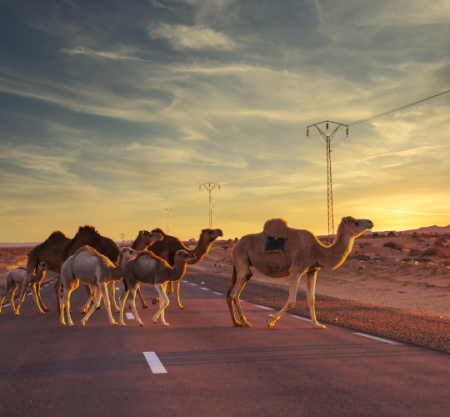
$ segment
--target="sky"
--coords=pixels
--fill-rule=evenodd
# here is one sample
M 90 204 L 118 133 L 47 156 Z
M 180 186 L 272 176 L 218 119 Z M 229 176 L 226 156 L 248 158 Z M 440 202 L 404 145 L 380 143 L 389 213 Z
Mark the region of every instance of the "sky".
M 0 242 L 40 242 L 56 229 L 72 237 L 80 225 L 92 224 L 104 235 L 117 240 L 135 238 L 139 229 L 166 228 L 166 215 L 161 209 L 170 208 L 169 233 L 184 239 L 198 237 L 201 229 L 208 227 L 208 192 L 198 185 L 210 182 L 222 184 L 212 192 L 213 228 L 222 228 L 225 240 L 260 231 L 268 218 L 283 217 L 294 228 L 308 229 L 319 235 L 327 233 L 326 155 L 324 138 L 318 136 L 306 137 L 306 126 L 326 120 L 347 124 L 450 89 L 450 2 L 446 0 L 300 0 L 214 0 L 0 1 Z M 371 219 L 377 230 L 403 230 L 425 226 L 450 224 L 450 93 L 418 105 L 351 127 L 349 138 L 340 130 L 331 143 L 335 224 L 344 216 Z

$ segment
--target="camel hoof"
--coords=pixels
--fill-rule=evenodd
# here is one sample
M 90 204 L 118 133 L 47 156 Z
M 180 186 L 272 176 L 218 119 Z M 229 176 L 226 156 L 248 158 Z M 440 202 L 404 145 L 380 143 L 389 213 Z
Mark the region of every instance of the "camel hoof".
M 276 318 L 274 321 L 273 318 L 274 316 L 273 315 L 269 315 L 267 321 L 268 328 L 269 327 L 273 327 L 276 321 Z
M 182 306 L 178 306 L 178 309 L 184 310 L 188 309 L 186 307 Z
M 69 324 L 69 327 L 75 327 L 75 324 L 71 323 L 73 324 Z
M 143 304 L 142 307 L 142 309 L 148 309 L 149 307 L 147 304 Z
M 326 326 L 325 325 L 321 325 L 317 323 L 318 324 L 313 324 L 313 329 L 326 329 Z
M 46 308 L 47 309 L 44 309 L 45 314 L 47 312 L 51 312 L 51 310 Z
M 113 325 L 117 325 L 119 324 L 115 321 L 114 321 L 110 324 Z
M 152 304 L 156 304 L 159 303 L 159 298 L 156 298 L 152 300 Z
M 21 313 L 20 312 L 16 312 L 15 315 L 21 315 Z
M 123 322 L 121 322 L 120 325 L 122 326 L 126 326 L 127 324 Z
M 141 326 L 144 326 L 144 323 L 143 322 L 139 322 L 140 327 Z
M 95 309 L 98 310 L 103 309 L 101 308 L 103 307 L 99 306 Z
M 157 320 L 156 319 L 152 319 L 153 323 L 156 324 L 157 324 Z
M 85 321 L 81 321 L 81 323 L 84 327 L 85 325 Z
M 165 322 L 161 323 L 164 325 L 162 326 L 169 326 L 169 323 Z

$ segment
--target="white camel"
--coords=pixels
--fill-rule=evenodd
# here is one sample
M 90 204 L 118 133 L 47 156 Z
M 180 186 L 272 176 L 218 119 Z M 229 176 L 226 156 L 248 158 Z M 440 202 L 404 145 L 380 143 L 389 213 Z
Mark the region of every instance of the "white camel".
M 138 254 L 138 251 L 125 247 L 121 249 L 117 266 L 112 263 L 106 256 L 102 255 L 90 246 L 84 246 L 67 259 L 61 267 L 61 277 L 63 285 L 65 289 L 61 303 L 61 312 L 60 321 L 65 326 L 64 311 L 66 308 L 69 326 L 74 326 L 70 313 L 70 295 L 78 286 L 80 281 L 94 288 L 95 301 L 81 322 L 83 326 L 94 311 L 99 305 L 102 297 L 104 298 L 104 304 L 108 313 L 110 324 L 115 325 L 117 324 L 112 315 L 107 286 L 107 282 L 121 280 L 123 275 L 123 271 L 126 264 L 132 257 Z M 86 303 L 89 305 L 91 300 Z
M 5 287 L 1 295 L 0 312 L 4 300 L 7 294 L 9 293 L 10 302 L 16 315 L 20 315 L 19 309 L 23 302 L 26 294 L 27 288 L 31 286 L 31 291 L 33 298 L 41 313 L 45 313 L 40 304 L 37 292 L 40 284 L 44 278 L 49 265 L 44 262 L 40 262 L 38 265 L 34 274 L 26 269 L 21 267 L 15 269 L 8 272 L 5 279 Z M 19 298 L 17 302 L 17 307 L 15 307 L 14 300 L 14 295 L 17 288 L 20 287 Z

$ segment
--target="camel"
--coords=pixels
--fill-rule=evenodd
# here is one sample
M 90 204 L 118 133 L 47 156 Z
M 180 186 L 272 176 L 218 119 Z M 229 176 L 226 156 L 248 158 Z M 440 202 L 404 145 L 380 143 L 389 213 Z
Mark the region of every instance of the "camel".
M 182 250 L 177 251 L 174 257 L 174 266 L 170 266 L 168 262 L 149 251 L 143 250 L 135 259 L 131 260 L 126 264 L 124 272 L 124 279 L 127 283 L 127 288 L 120 298 L 121 300 L 120 325 L 125 325 L 123 318 L 125 304 L 130 291 L 131 293 L 131 302 L 133 313 L 140 326 L 144 325 L 137 312 L 135 304 L 136 289 L 141 282 L 154 285 L 159 294 L 159 308 L 152 320 L 156 324 L 159 316 L 161 316 L 161 323 L 166 326 L 169 326 L 164 317 L 164 309 L 169 305 L 169 300 L 166 294 L 166 289 L 167 283 L 181 280 L 185 273 L 187 263 L 195 259 L 195 254 Z
M 28 255 L 27 270 L 33 274 L 41 261 L 48 264 L 47 270 L 54 272 L 59 273 L 61 265 L 60 260 L 60 255 L 65 245 L 71 240 L 59 231 L 54 231 L 44 242 L 34 247 Z M 48 312 L 50 311 L 43 303 L 40 293 L 40 287 L 41 283 L 36 285 L 36 291 L 41 310 Z
M 165 234 L 161 229 L 157 228 L 151 231 L 153 233 L 160 233 L 163 237 L 162 241 L 154 243 L 149 250 L 151 251 L 157 256 L 163 259 L 169 263 L 169 265 L 174 266 L 174 258 L 177 251 L 182 250 L 195 255 L 195 259 L 191 260 L 188 264 L 195 264 L 201 261 L 203 258 L 209 251 L 216 238 L 224 236 L 222 230 L 218 229 L 206 229 L 202 230 L 196 247 L 193 249 L 188 249 L 178 238 Z M 171 281 L 167 286 L 167 295 L 170 295 L 173 291 L 173 285 L 175 288 L 177 303 L 179 309 L 185 309 L 180 302 L 179 291 L 179 281 L 175 281 L 174 286 Z M 159 298 L 155 298 L 152 302 L 154 304 L 158 303 Z
M 118 258 L 118 266 L 114 265 L 108 258 L 89 246 L 84 246 L 79 249 L 62 264 L 61 271 L 61 280 L 65 289 L 61 303 L 61 313 L 60 318 L 61 324 L 65 325 L 64 314 L 64 310 L 67 309 L 67 320 L 70 327 L 74 326 L 70 313 L 70 295 L 78 286 L 80 281 L 95 288 L 95 302 L 81 322 L 83 327 L 95 309 L 99 306 L 102 296 L 104 297 L 104 303 L 108 313 L 110 324 L 115 325 L 117 324 L 112 315 L 107 287 L 107 283 L 117 281 L 122 279 L 124 268 L 126 264 L 133 256 L 138 254 L 138 251 L 131 248 L 126 247 L 120 250 Z M 90 299 L 87 304 L 90 304 Z
M 10 302 L 16 315 L 20 315 L 19 309 L 24 299 L 28 287 L 31 287 L 31 292 L 35 302 L 41 313 L 45 313 L 40 304 L 38 294 L 38 289 L 44 277 L 49 266 L 46 262 L 40 262 L 37 267 L 35 273 L 33 273 L 24 268 L 20 267 L 8 272 L 5 279 L 5 287 L 1 296 L 0 309 L 0 313 L 3 301 L 7 294 L 9 293 Z M 18 287 L 21 287 L 19 298 L 17 302 L 17 307 L 15 307 L 14 300 L 14 293 Z
M 310 311 L 313 329 L 325 329 L 326 327 L 318 323 L 315 313 L 315 287 L 317 272 L 322 268 L 335 269 L 343 263 L 351 251 L 354 239 L 361 235 L 365 230 L 373 228 L 372 221 L 364 219 L 355 219 L 351 216 L 343 218 L 338 228 L 336 240 L 331 246 L 325 246 L 318 240 L 314 234 L 306 230 L 289 228 L 283 219 L 272 219 L 266 222 L 263 233 L 244 235 L 235 246 L 232 253 L 233 263 L 233 270 L 230 288 L 227 293 L 226 298 L 234 327 L 250 327 L 251 325 L 244 316 L 239 299 L 240 294 L 246 284 L 252 277 L 252 267 L 264 275 L 273 278 L 289 278 L 289 296 L 286 304 L 275 316 L 269 315 L 267 322 L 268 326 L 272 327 L 286 311 L 295 305 L 298 285 L 302 275 L 306 273 L 307 295 L 307 301 Z M 283 251 L 272 253 L 264 253 L 264 247 L 268 236 L 286 238 Z M 236 320 L 233 304 L 236 305 L 241 321 Z
M 107 257 L 111 262 L 116 263 L 120 252 L 119 248 L 114 241 L 108 238 L 101 236 L 93 226 L 80 226 L 78 231 L 74 238 L 70 240 L 67 243 L 60 254 L 60 261 L 61 265 L 80 248 L 87 245 L 95 249 L 101 254 Z M 132 244 L 141 247 L 149 244 L 156 239 L 161 239 L 161 237 L 145 231 L 140 231 L 136 241 Z M 55 285 L 55 290 L 58 302 L 57 312 L 60 312 L 59 299 L 59 294 L 61 286 L 61 278 L 59 277 Z M 120 311 L 115 299 L 115 287 L 112 283 L 109 288 L 113 299 L 113 305 L 116 312 Z M 148 308 L 139 291 L 139 294 L 143 303 L 143 308 Z M 90 297 L 91 295 L 89 286 L 85 286 Z M 86 313 L 87 309 L 82 311 Z

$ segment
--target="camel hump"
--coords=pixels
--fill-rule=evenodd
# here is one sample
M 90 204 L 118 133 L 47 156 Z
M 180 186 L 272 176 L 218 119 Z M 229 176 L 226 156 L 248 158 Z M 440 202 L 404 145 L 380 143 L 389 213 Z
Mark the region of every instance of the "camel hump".
M 278 218 L 274 219 L 270 219 L 266 221 L 264 225 L 263 232 L 266 237 L 282 238 L 286 239 L 289 229 L 288 223 L 284 219 Z

